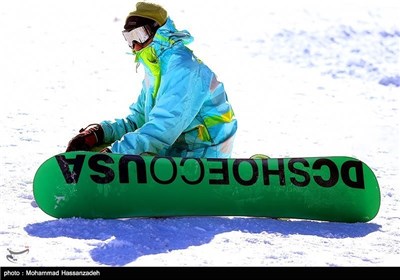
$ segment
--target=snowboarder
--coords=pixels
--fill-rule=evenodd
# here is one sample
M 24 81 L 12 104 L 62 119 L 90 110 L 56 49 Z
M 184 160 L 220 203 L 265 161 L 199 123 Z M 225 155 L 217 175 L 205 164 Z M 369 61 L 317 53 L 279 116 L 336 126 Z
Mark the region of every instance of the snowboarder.
M 223 83 L 217 80 L 215 73 L 192 53 L 186 45 L 193 41 L 191 34 L 186 30 L 178 31 L 174 23 L 161 5 L 145 2 L 138 2 L 134 11 L 130 12 L 126 19 L 122 33 L 132 51 L 135 56 L 135 61 L 144 66 L 145 74 L 141 91 L 136 101 L 130 105 L 130 114 L 124 118 L 89 125 L 69 141 L 66 151 L 91 150 L 97 147 L 106 146 L 100 151 L 105 152 L 142 155 L 147 154 L 165 156 L 188 157 L 204 157 L 227 158 L 231 156 L 234 138 L 237 128 L 237 122 L 231 105 L 228 100 Z

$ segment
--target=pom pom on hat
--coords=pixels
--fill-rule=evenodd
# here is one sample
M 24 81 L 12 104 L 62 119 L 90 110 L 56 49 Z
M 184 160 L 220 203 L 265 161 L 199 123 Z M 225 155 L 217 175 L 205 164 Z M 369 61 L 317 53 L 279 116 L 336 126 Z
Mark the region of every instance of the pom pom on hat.
M 167 12 L 164 8 L 157 4 L 145 2 L 138 2 L 136 5 L 136 9 L 128 14 L 125 25 L 129 22 L 129 18 L 136 17 L 141 17 L 149 19 L 154 21 L 160 26 L 164 25 L 166 21 L 168 16 Z

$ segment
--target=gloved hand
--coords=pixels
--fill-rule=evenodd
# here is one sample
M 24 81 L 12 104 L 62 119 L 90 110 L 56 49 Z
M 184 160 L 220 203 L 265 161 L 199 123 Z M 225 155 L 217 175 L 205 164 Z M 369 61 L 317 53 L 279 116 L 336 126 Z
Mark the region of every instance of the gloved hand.
M 104 132 L 100 124 L 91 124 L 84 128 L 80 129 L 80 133 L 70 140 L 67 147 L 66 152 L 75 151 L 89 151 L 95 146 L 103 143 L 104 139 Z

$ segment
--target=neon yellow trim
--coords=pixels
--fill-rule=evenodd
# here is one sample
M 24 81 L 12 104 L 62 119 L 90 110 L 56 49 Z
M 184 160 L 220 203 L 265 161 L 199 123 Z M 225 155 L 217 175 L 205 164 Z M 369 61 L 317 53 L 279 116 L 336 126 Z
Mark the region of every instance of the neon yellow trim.
M 155 38 L 160 41 L 170 43 L 172 45 L 176 42 L 170 38 L 165 37 L 157 33 L 156 33 L 154 37 Z
M 152 95 L 154 99 L 156 98 L 160 84 L 161 80 L 161 68 L 159 62 L 159 60 L 153 48 L 149 46 L 148 46 L 137 52 L 136 53 L 136 62 L 138 62 L 139 58 L 143 61 L 144 65 L 148 68 L 154 77 L 154 87 Z
M 232 109 L 227 112 L 221 115 L 207 117 L 205 120 L 206 125 L 209 127 L 222 123 L 226 123 L 231 122 L 234 117 L 234 113 L 232 110 Z
M 198 126 L 198 137 L 203 141 L 210 141 L 211 139 L 207 127 L 211 127 L 222 123 L 226 123 L 231 122 L 234 117 L 234 113 L 233 110 L 230 110 L 224 114 L 216 116 L 213 116 L 207 117 L 204 121 L 206 125 L 207 126 L 201 125 Z
M 198 137 L 203 141 L 210 141 L 211 139 L 211 138 L 206 127 L 204 125 L 200 125 L 198 128 Z

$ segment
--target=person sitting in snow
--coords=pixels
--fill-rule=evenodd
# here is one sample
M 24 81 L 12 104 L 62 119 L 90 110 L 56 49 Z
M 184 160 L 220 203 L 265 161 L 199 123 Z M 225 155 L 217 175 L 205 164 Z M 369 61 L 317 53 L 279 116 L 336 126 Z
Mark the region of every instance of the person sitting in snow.
M 124 118 L 89 125 L 69 141 L 66 151 L 93 150 L 97 147 L 104 147 L 100 152 L 106 152 L 126 154 L 186 157 L 230 158 L 235 134 L 237 130 L 237 121 L 222 82 L 218 81 L 214 72 L 194 55 L 191 49 L 185 46 L 194 40 L 188 31 L 178 31 L 164 8 L 160 5 L 146 2 L 138 2 L 134 11 L 130 12 L 125 21 L 123 35 L 135 57 L 135 61 L 144 65 L 145 73 L 141 91 L 136 102 L 130 105 L 130 114 Z

